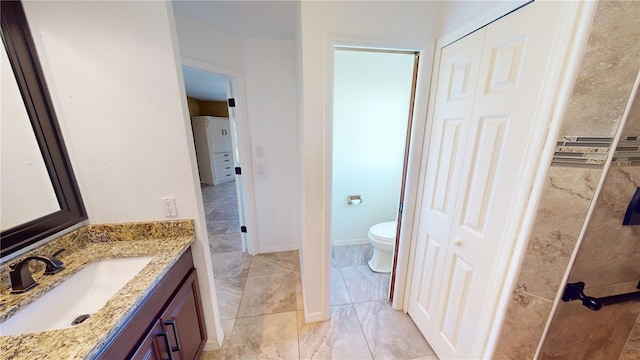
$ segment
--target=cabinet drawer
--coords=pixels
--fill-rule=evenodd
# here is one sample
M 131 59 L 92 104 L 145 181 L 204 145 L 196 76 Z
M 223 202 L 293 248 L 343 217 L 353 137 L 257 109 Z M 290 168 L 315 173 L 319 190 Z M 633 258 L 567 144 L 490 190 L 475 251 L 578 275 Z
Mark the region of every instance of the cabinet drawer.
M 233 159 L 226 158 L 224 159 L 214 159 L 213 165 L 217 168 L 218 167 L 229 166 L 233 166 Z
M 234 172 L 234 166 L 231 164 L 229 164 L 227 165 L 216 166 L 215 169 L 215 173 L 219 173 L 220 174 L 230 172 L 228 171 Z
M 219 160 L 230 160 L 232 163 L 233 161 L 233 157 L 231 152 L 221 152 L 219 153 L 214 153 L 214 161 Z
M 214 175 L 215 179 L 214 184 L 218 184 L 224 182 L 231 181 L 235 180 L 235 172 L 233 168 L 231 170 L 227 170 L 220 172 L 216 171 Z

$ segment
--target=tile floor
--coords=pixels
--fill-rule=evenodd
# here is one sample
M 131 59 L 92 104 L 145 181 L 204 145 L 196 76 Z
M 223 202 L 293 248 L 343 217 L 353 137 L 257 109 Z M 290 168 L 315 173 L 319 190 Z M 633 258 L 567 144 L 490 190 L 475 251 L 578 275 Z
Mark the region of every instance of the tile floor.
M 392 309 L 387 299 L 388 295 L 389 275 L 372 273 L 366 265 L 372 250 L 369 244 L 333 248 L 331 315 L 330 321 L 308 324 L 304 323 L 301 281 L 298 251 L 292 251 L 251 256 L 242 251 L 234 182 L 202 188 L 207 221 L 221 321 L 225 337 L 220 350 L 202 353 L 202 360 L 223 359 L 415 359 L 438 360 L 408 315 Z

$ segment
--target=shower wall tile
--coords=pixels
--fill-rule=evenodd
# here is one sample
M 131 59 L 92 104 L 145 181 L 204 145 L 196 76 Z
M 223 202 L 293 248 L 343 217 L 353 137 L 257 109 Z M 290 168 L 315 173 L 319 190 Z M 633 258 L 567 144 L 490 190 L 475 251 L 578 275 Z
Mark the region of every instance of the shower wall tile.
M 640 311 L 640 303 L 630 303 L 607 306 L 598 311 L 592 311 L 583 306 L 579 300 L 570 302 L 561 302 L 558 306 L 541 351 L 539 360 L 556 359 L 570 360 L 574 359 L 607 360 L 619 358 Z
M 640 315 L 637 320 L 634 328 L 619 359 L 620 360 L 635 360 L 640 359 Z
M 551 328 L 545 339 L 541 339 L 541 330 L 549 319 L 551 306 L 546 310 L 547 302 L 552 303 L 559 289 L 564 286 L 561 282 L 583 226 L 605 163 L 619 125 L 640 66 L 640 2 L 599 1 L 570 99 L 562 123 L 555 153 L 518 279 L 506 316 L 496 353 L 496 359 L 532 359 L 540 341 L 544 341 L 544 350 L 541 359 L 614 359 L 619 357 L 639 312 L 638 305 L 613 306 L 595 313 L 587 309 L 578 302 L 561 303 L 553 316 Z M 608 253 L 610 247 L 618 247 L 621 241 L 610 237 L 617 230 L 603 231 L 598 235 L 607 237 L 599 247 L 599 253 Z M 619 153 L 623 161 L 613 164 L 628 172 L 634 156 L 625 148 Z M 634 121 L 626 126 L 626 137 L 640 136 L 640 122 Z M 624 359 L 640 359 L 635 348 L 626 345 Z M 609 288 L 591 289 L 605 292 L 622 289 L 629 284 L 618 284 Z M 621 267 L 632 266 L 633 259 L 624 254 Z M 623 207 L 622 203 L 616 199 L 614 208 Z
M 637 283 L 640 277 L 640 226 L 626 226 L 622 225 L 623 218 L 629 203 L 636 190 L 640 185 L 640 167 L 610 167 L 603 187 L 598 199 L 569 279 L 571 282 L 580 281 L 586 282 L 587 288 L 629 282 Z
M 631 136 L 622 136 L 616 147 L 614 155 L 612 161 L 612 166 L 640 166 L 640 135 L 635 135 Z
M 519 276 L 516 289 L 549 300 L 553 300 L 557 292 L 582 228 L 596 188 L 602 173 L 602 169 L 551 167 L 549 171 L 539 208 Z
M 614 139 L 612 137 L 578 136 L 561 136 L 558 140 L 556 146 L 556 150 L 553 157 L 552 166 L 560 166 L 564 165 L 584 167 L 601 168 L 605 163 L 608 157 L 611 146 Z
M 630 349 L 625 349 L 621 355 L 619 359 L 620 360 L 636 360 L 640 359 L 640 350 Z
M 599 1 L 592 27 L 573 91 L 561 129 L 560 135 L 611 136 L 615 134 L 623 114 L 627 101 L 640 67 L 640 47 L 636 45 L 640 42 L 640 1 Z
M 527 293 L 516 290 L 513 294 L 507 312 L 506 320 L 502 329 L 502 334 L 497 345 L 493 359 L 498 360 L 525 360 L 533 358 L 552 307 L 552 301 L 545 300 Z
M 622 137 L 636 136 L 640 136 L 640 90 L 636 94 L 628 116 L 627 121 L 623 130 Z

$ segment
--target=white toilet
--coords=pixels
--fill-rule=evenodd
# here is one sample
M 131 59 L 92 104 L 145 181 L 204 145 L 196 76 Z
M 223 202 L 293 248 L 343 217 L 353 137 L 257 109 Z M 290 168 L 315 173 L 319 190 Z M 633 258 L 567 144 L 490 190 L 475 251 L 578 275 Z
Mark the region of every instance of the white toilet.
M 372 271 L 379 273 L 390 273 L 392 266 L 392 258 L 396 235 L 397 225 L 397 221 L 378 223 L 371 227 L 368 234 L 368 237 L 371 243 L 374 248 L 372 257 L 368 263 Z

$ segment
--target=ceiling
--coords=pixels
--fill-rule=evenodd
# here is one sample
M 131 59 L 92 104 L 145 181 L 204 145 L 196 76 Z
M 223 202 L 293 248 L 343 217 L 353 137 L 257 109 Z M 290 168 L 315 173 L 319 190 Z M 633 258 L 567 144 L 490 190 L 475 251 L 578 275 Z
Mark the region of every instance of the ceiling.
M 186 91 L 187 96 L 200 100 L 215 101 L 227 101 L 226 81 L 223 77 L 209 73 L 183 67 L 183 73 Z
M 255 1 L 238 0 L 234 1 L 214 1 L 172 0 L 173 8 L 176 13 L 202 21 L 222 31 L 243 37 L 290 40 L 294 40 L 295 26 L 299 1 L 294 0 L 276 1 L 265 0 Z
M 173 0 L 172 4 L 175 13 L 201 21 L 221 31 L 240 37 L 287 40 L 294 40 L 294 35 L 298 0 L 273 1 L 268 0 L 250 1 L 239 0 L 233 1 L 202 0 L 198 1 L 188 0 Z M 188 96 L 201 100 L 227 101 L 225 78 L 208 73 L 187 68 L 183 68 L 186 91 Z

